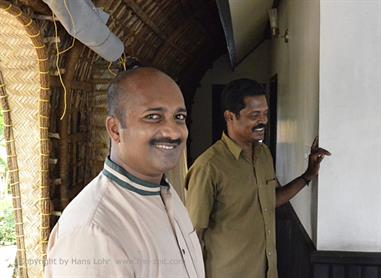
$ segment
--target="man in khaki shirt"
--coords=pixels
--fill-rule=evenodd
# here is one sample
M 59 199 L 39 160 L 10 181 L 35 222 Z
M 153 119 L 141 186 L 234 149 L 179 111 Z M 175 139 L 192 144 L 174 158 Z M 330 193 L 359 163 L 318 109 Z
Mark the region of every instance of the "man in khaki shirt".
M 51 234 L 49 239 L 45 277 L 114 277 L 156 278 L 160 277 L 187 278 L 204 278 L 204 269 L 200 244 L 186 210 L 180 199 L 163 174 L 174 167 L 183 151 L 188 133 L 186 125 L 186 109 L 180 89 L 169 76 L 153 68 L 137 68 L 120 74 L 112 83 L 108 91 L 108 116 L 106 120 L 106 127 L 111 140 L 110 156 L 106 159 L 103 171 L 67 206 Z
M 187 194 L 186 199 L 186 205 L 201 242 L 204 244 L 204 254 L 206 277 L 211 278 L 231 278 L 235 277 L 246 278 L 277 278 L 275 230 L 275 207 L 285 204 L 318 174 L 319 166 L 325 155 L 330 155 L 329 151 L 319 148 L 316 138 L 312 146 L 307 170 L 299 177 L 282 187 L 278 187 L 270 151 L 261 141 L 264 139 L 264 130 L 268 121 L 267 116 L 268 108 L 263 88 L 255 80 L 241 79 L 229 83 L 223 91 L 222 100 L 224 115 L 227 126 L 227 133 L 223 134 L 221 139 L 202 154 L 195 162 L 188 173 L 186 181 Z

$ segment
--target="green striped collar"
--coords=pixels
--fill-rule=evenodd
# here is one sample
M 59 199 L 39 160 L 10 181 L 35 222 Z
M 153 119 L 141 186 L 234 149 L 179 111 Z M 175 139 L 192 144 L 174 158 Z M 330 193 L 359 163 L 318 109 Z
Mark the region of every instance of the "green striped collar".
M 167 182 L 163 178 L 162 184 L 156 184 L 144 181 L 134 176 L 129 173 L 124 169 L 114 162 L 108 157 L 105 161 L 104 168 L 102 172 L 105 176 L 109 178 L 115 182 L 120 186 L 129 190 L 137 193 L 141 195 L 160 195 L 161 186 L 168 186 Z

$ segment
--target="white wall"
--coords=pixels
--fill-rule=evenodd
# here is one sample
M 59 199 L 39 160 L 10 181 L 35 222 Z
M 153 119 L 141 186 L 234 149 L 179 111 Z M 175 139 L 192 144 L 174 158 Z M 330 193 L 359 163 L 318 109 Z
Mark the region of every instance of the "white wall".
M 199 155 L 211 145 L 212 141 L 212 84 L 226 84 L 234 79 L 243 78 L 250 78 L 262 83 L 267 83 L 269 80 L 269 42 L 265 41 L 252 53 L 239 64 L 233 72 L 229 65 L 228 57 L 225 55 L 215 61 L 212 68 L 207 71 L 200 83 L 201 85 L 196 92 L 193 102 L 192 109 L 192 117 L 191 132 L 190 136 L 191 140 L 190 154 L 192 158 L 196 158 Z
M 327 250 L 362 251 L 381 251 L 381 89 L 381 4 L 380 0 L 354 1 L 347 1 L 321 0 L 321 34 L 320 123 L 320 137 L 323 144 L 329 146 L 333 153 L 333 158 L 329 159 L 320 177 L 318 193 L 319 198 L 318 209 L 318 249 Z
M 278 92 L 277 161 L 276 166 L 278 178 L 281 184 L 285 184 L 304 172 L 307 165 L 306 157 L 309 153 L 310 146 L 313 141 L 314 137 L 318 135 L 319 91 L 319 1 L 288 0 L 290 1 L 281 1 L 278 9 L 280 29 L 282 33 L 287 27 L 289 31 L 289 42 L 287 43 L 280 39 L 273 40 L 271 54 L 272 58 L 271 69 L 271 75 L 278 73 Z M 311 186 L 303 189 L 291 202 L 301 222 L 312 239 L 316 242 L 317 204 L 316 187 L 318 182 L 314 181 Z M 327 171 L 322 167 L 321 172 Z

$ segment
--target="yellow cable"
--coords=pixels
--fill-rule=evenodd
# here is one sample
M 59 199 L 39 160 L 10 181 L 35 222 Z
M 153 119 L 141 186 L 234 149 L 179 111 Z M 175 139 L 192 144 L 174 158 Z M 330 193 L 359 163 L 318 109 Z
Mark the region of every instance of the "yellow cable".
M 111 68 L 112 62 L 110 62 L 108 66 L 108 70 L 112 75 L 116 76 L 117 74 L 112 71 Z
M 123 52 L 121 57 L 120 58 L 120 62 L 122 65 L 124 69 L 125 72 L 126 70 L 126 57 L 124 52 Z
M 57 53 L 56 58 L 56 66 L 58 73 L 59 79 L 64 91 L 64 109 L 60 119 L 61 120 L 63 119 L 66 113 L 67 107 L 67 90 L 62 78 L 62 76 L 59 67 L 59 56 L 67 51 L 73 47 L 75 42 L 75 38 L 73 36 L 72 44 L 66 49 L 60 52 L 59 50 L 58 39 L 58 31 L 54 13 L 52 11 L 52 15 L 55 33 L 56 40 L 55 41 L 56 49 Z M 68 1 L 64 0 L 64 4 L 72 22 L 73 29 L 74 35 L 75 33 L 75 23 L 73 18 L 67 5 L 67 2 Z
M 61 121 L 65 115 L 66 111 L 67 103 L 67 92 L 66 87 L 64 84 L 59 67 L 59 57 L 60 55 L 58 42 L 57 37 L 58 39 L 58 31 L 56 22 L 55 17 L 53 12 L 52 11 L 53 22 L 55 33 L 56 41 L 55 39 L 56 53 L 57 51 L 56 58 L 56 67 L 58 71 L 58 73 L 59 79 L 63 88 L 64 94 L 64 109 L 63 113 L 60 118 Z
M 71 21 L 73 28 L 73 33 L 76 34 L 76 32 L 75 23 L 71 13 L 67 5 L 67 0 L 64 0 L 64 4 L 67 11 L 71 20 Z M 74 48 L 75 38 L 76 37 L 72 36 L 73 40 L 72 38 L 72 43 L 69 47 L 64 50 L 58 53 L 61 54 L 62 54 L 66 52 L 72 48 L 73 46 Z M 53 16 L 54 18 L 54 15 Z

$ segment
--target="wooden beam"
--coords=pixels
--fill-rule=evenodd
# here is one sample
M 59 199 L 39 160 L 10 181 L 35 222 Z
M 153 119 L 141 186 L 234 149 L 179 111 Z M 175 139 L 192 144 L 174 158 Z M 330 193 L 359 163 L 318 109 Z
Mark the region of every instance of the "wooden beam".
M 206 3 L 201 4 L 203 5 L 193 12 L 192 11 L 188 1 L 184 0 L 180 0 L 181 4 L 184 14 L 186 14 L 194 23 L 200 27 L 205 35 L 209 38 L 212 36 L 207 28 L 196 19 L 196 16 L 202 12 L 202 11 L 210 9 Z
M 68 71 L 63 80 L 67 90 L 66 107 L 66 112 L 63 118 L 59 122 L 59 134 L 61 138 L 59 148 L 59 169 L 60 177 L 62 182 L 60 187 L 61 209 L 65 208 L 69 202 L 68 188 L 69 184 L 69 178 L 68 176 L 70 163 L 69 158 L 69 127 L 71 95 L 71 86 L 75 76 L 75 71 L 74 70 L 80 56 L 82 49 L 83 44 L 79 44 L 76 40 L 74 47 L 67 53 L 65 67 L 72 70 Z M 60 115 L 62 114 L 64 109 L 64 105 L 63 92 L 60 96 L 60 107 L 59 111 Z
M 170 45 L 171 48 L 175 49 L 180 52 L 189 59 L 191 57 L 190 53 L 186 52 L 184 49 L 180 48 L 168 39 L 167 35 L 162 32 L 156 25 L 151 18 L 147 16 L 147 15 L 141 7 L 133 1 L 131 0 L 124 0 L 124 1 L 143 22 L 161 39 Z

